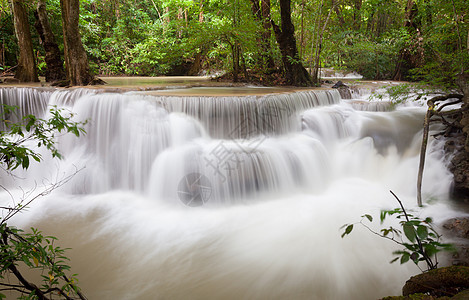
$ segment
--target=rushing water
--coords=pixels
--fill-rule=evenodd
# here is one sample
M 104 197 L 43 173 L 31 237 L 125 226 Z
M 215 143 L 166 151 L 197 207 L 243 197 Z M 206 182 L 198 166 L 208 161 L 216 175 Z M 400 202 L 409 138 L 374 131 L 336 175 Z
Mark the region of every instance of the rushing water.
M 358 227 L 348 238 L 340 239 L 342 224 L 356 222 L 365 212 L 377 216 L 380 209 L 397 207 L 389 190 L 393 190 L 409 208 L 415 208 L 416 182 L 421 131 L 425 108 L 417 106 L 402 106 L 389 112 L 366 111 L 373 107 L 379 111 L 383 106 L 342 100 L 336 91 L 301 91 L 268 95 L 218 96 L 165 96 L 142 92 L 113 93 L 97 90 L 56 91 L 39 89 L 0 89 L 0 102 L 20 105 L 23 113 L 47 114 L 47 105 L 56 105 L 75 112 L 77 120 L 89 120 L 85 137 L 61 136 L 58 145 L 65 159 L 53 160 L 46 152 L 42 163 L 31 166 L 28 172 L 18 172 L 16 180 L 2 175 L 2 182 L 16 198 L 33 188 L 33 196 L 46 185 L 63 179 L 79 170 L 68 183 L 32 204 L 29 210 L 14 218 L 15 225 L 26 227 L 36 226 L 46 233 L 58 237 L 61 245 L 72 248 L 69 252 L 73 271 L 79 274 L 80 285 L 89 299 L 375 299 L 388 295 L 397 295 L 408 277 L 420 271 L 413 265 L 389 264 L 395 245 Z M 423 188 L 424 197 L 430 202 L 422 213 L 441 221 L 454 215 L 447 200 L 451 182 L 442 153 L 441 142 L 433 141 L 428 153 Z M 2 202 L 12 201 L 4 192 Z

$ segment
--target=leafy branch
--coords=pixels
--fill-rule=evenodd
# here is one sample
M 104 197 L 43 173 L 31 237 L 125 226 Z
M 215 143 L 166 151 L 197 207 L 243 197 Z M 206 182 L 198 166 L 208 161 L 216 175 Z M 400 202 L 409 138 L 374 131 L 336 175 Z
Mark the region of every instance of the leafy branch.
M 15 198 L 4 186 L 0 187 L 10 195 L 13 205 L 0 207 L 4 214 L 0 219 L 0 280 L 0 299 L 6 298 L 5 292 L 16 292 L 20 293 L 19 299 L 54 299 L 58 297 L 62 299 L 86 299 L 78 287 L 76 273 L 70 276 L 65 274 L 70 271 L 69 260 L 65 255 L 66 250 L 55 245 L 57 238 L 50 236 L 45 236 L 38 230 L 32 227 L 30 233 L 26 233 L 21 229 L 8 225 L 8 221 L 40 197 L 48 195 L 54 190 L 66 183 L 80 170 L 76 170 L 74 174 L 59 179 L 45 186 L 44 190 L 34 195 L 32 191 L 25 193 L 19 202 L 15 205 Z M 0 168 L 12 175 L 11 171 L 21 166 L 24 170 L 30 166 L 30 159 L 40 162 L 42 158 L 40 154 L 28 146 L 37 143 L 37 148 L 45 147 L 54 157 L 63 158 L 56 147 L 55 137 L 59 133 L 71 133 L 76 136 L 85 133 L 83 126 L 87 122 L 74 122 L 72 113 L 64 113 L 64 109 L 50 108 L 50 116 L 47 120 L 38 118 L 33 115 L 24 116 L 19 123 L 13 123 L 6 117 L 16 113 L 16 107 L 4 105 L 1 124 L 5 130 L 0 131 Z M 42 285 L 39 286 L 27 279 L 20 270 L 21 265 L 40 272 Z M 15 277 L 18 283 L 2 282 L 6 279 L 11 280 L 11 275 Z
M 23 117 L 21 122 L 13 123 L 4 116 L 14 113 L 17 107 L 13 106 L 3 105 L 3 115 L 0 121 L 6 130 L 0 131 L 0 165 L 6 170 L 11 171 L 21 166 L 24 170 L 29 167 L 31 158 L 40 163 L 42 157 L 38 152 L 30 148 L 27 144 L 33 141 L 37 142 L 37 147 L 44 147 L 48 149 L 53 157 L 62 158 L 56 146 L 55 138 L 58 133 L 71 133 L 78 137 L 85 133 L 84 126 L 87 122 L 73 122 L 73 113 L 67 112 L 63 109 L 59 109 L 55 106 L 50 109 L 50 118 L 46 120 L 39 118 L 31 114 Z
M 398 202 L 400 207 L 392 210 L 382 210 L 380 214 L 380 224 L 382 224 L 389 215 L 398 219 L 401 229 L 395 228 L 391 226 L 387 228 L 383 228 L 379 231 L 372 229 L 366 222 L 373 222 L 373 217 L 368 214 L 363 215 L 361 220 L 358 223 L 342 225 L 341 229 L 346 228 L 341 236 L 342 238 L 351 233 L 354 228 L 354 225 L 359 224 L 372 233 L 382 238 L 387 239 L 403 247 L 403 249 L 393 252 L 396 257 L 389 263 L 392 263 L 400 259 L 401 264 L 405 263 L 411 260 L 419 267 L 419 262 L 425 262 L 427 266 L 427 270 L 436 269 L 438 264 L 437 253 L 444 251 L 454 251 L 454 247 L 450 244 L 440 243 L 441 236 L 434 228 L 432 224 L 433 220 L 429 217 L 422 219 L 407 212 L 399 198 L 391 191 L 390 191 Z

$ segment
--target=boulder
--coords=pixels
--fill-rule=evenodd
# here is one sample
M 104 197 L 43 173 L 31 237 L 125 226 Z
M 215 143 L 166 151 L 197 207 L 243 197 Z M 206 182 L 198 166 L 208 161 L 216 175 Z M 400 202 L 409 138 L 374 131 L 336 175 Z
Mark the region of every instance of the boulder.
M 343 81 L 339 81 L 335 83 L 332 87 L 333 88 L 347 88 L 349 87 L 342 82 Z
M 449 230 L 454 237 L 469 239 L 469 218 L 453 218 L 448 220 L 443 224 L 443 228 Z
M 407 281 L 402 290 L 403 296 L 419 293 L 423 293 L 438 297 L 447 296 L 452 297 L 469 288 L 469 267 L 463 266 L 452 266 L 450 267 L 445 267 L 432 270 L 412 277 Z
M 338 89 L 342 99 L 352 99 L 350 88 L 341 81 L 337 81 L 332 87 Z

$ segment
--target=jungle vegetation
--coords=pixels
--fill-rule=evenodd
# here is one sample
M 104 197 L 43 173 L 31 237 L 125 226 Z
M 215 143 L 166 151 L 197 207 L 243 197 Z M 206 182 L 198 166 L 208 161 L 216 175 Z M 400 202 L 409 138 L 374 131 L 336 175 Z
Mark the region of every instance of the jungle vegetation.
M 226 74 L 234 81 L 245 81 L 269 84 L 310 85 L 320 83 L 319 72 L 321 68 L 334 68 L 359 72 L 367 79 L 421 80 L 445 86 L 452 85 L 458 73 L 467 72 L 469 64 L 468 40 L 469 30 L 469 3 L 465 0 L 312 0 L 142 0 L 0 0 L 0 73 L 20 73 L 27 67 L 30 75 L 15 76 L 22 81 L 36 81 L 37 74 L 55 81 L 65 78 L 78 85 L 91 83 L 94 75 L 123 75 L 136 76 Z M 56 71 L 65 64 L 67 73 Z M 58 78 L 51 78 L 51 74 L 58 74 Z

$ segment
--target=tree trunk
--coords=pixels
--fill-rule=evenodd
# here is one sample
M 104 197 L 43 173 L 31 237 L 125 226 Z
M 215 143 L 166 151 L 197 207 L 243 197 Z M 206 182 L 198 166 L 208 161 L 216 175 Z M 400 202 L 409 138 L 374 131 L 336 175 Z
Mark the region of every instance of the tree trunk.
M 202 23 L 204 22 L 204 14 L 203 9 L 204 3 L 203 1 L 205 0 L 200 0 L 199 9 L 199 22 Z
M 362 0 L 354 0 L 354 4 L 353 17 L 354 22 L 353 26 L 355 30 L 359 30 L 361 26 L 361 16 Z
M 21 82 L 37 82 L 39 81 L 37 73 L 36 64 L 33 49 L 28 17 L 22 0 L 11 0 L 12 7 L 12 11 L 14 18 L 14 24 L 16 36 L 18 40 L 19 56 L 17 69 L 14 77 Z
M 392 77 L 393 80 L 406 80 L 410 69 L 415 68 L 422 56 L 420 52 L 415 50 L 415 48 L 420 48 L 419 45 L 410 45 L 412 46 L 407 46 L 401 49 L 396 67 L 394 73 Z M 408 0 L 406 5 L 405 20 L 404 26 L 411 35 L 416 36 L 420 34 L 419 28 L 420 24 L 416 19 L 418 12 L 417 5 L 414 0 Z M 414 38 L 418 42 L 418 38 Z
M 48 19 L 46 9 L 46 4 L 44 0 L 39 0 L 37 5 L 37 9 L 35 13 L 36 19 L 35 27 L 41 39 L 45 52 L 45 56 L 46 68 L 45 77 L 47 82 L 53 82 L 65 80 L 66 78 L 63 61 L 60 54 L 59 48 L 55 40 L 55 37 L 51 29 Z
M 263 69 L 271 69 L 275 66 L 274 61 L 270 53 L 271 24 L 270 17 L 270 0 L 262 0 L 259 4 L 259 0 L 251 0 L 251 9 L 254 16 L 258 21 L 262 23 L 263 29 L 260 39 L 257 40 L 260 45 L 260 55 L 261 62 L 259 63 Z
M 314 61 L 313 73 L 312 80 L 313 84 L 319 86 L 320 84 L 319 80 L 320 80 L 319 74 L 320 64 L 320 57 L 322 49 L 322 44 L 323 36 L 329 20 L 333 8 L 331 8 L 328 13 L 327 17 L 321 30 L 318 34 L 317 44 L 315 46 L 316 51 Z M 321 16 L 319 16 L 319 21 L 321 18 Z M 317 31 L 318 29 L 319 31 L 319 25 L 318 27 Z M 335 5 L 334 2 L 333 5 Z
M 240 68 L 239 64 L 240 58 L 240 51 L 239 44 L 235 41 L 232 46 L 233 65 L 233 80 L 234 82 L 238 82 L 239 78 L 238 79 L 239 74 L 239 70 Z
M 334 8 L 336 14 L 339 21 L 339 26 L 342 28 L 344 28 L 346 24 L 345 20 L 340 10 L 340 6 L 338 5 L 337 0 L 332 0 L 332 5 Z
M 271 32 L 272 27 L 271 22 L 271 7 L 270 0 L 261 0 L 261 11 L 264 31 L 262 35 L 262 46 L 265 66 L 267 69 L 271 69 L 275 67 L 275 64 L 271 54 L 270 48 Z
M 294 34 L 294 26 L 291 19 L 291 0 L 280 0 L 281 28 L 272 21 L 272 24 L 276 38 L 278 44 L 282 55 L 282 59 L 285 70 L 285 75 L 287 84 L 295 86 L 311 86 L 312 84 L 311 77 L 303 66 L 300 60 L 297 49 L 296 40 Z
M 182 20 L 183 18 L 183 8 L 181 7 L 178 8 L 177 18 L 178 20 Z M 182 38 L 182 30 L 180 30 L 182 29 L 178 30 L 177 35 L 178 33 L 178 38 Z M 182 27 L 183 26 L 179 27 L 182 28 Z
M 61 7 L 64 39 L 64 52 L 67 75 L 67 80 L 69 80 L 71 85 L 89 85 L 94 79 L 90 72 L 86 53 L 82 43 L 78 25 L 79 21 L 79 0 L 60 0 Z
M 259 5 L 259 1 L 257 0 L 250 0 L 251 4 L 251 10 L 255 18 L 259 20 L 260 22 L 262 19 L 262 14 L 261 9 Z

